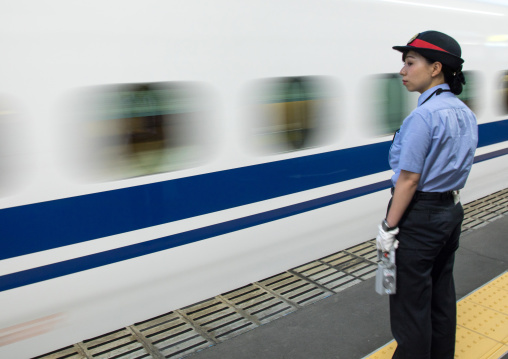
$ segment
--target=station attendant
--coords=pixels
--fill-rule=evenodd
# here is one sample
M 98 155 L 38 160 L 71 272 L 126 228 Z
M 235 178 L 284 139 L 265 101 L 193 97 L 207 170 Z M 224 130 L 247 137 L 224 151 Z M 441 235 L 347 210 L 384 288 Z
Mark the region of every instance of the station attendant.
M 400 72 L 403 84 L 409 92 L 419 91 L 418 106 L 405 120 L 395 135 L 389 153 L 389 162 L 394 173 L 392 177 L 392 197 L 389 203 L 386 218 L 382 221 L 377 238 L 378 249 L 388 252 L 393 244 L 396 249 L 397 280 L 396 293 L 390 296 L 390 318 L 392 333 L 398 345 L 393 358 L 418 359 L 442 359 L 454 357 L 456 325 L 456 298 L 453 276 L 454 254 L 458 247 L 464 213 L 458 197 L 458 191 L 464 187 L 471 168 L 478 140 L 477 118 L 468 107 L 455 96 L 461 93 L 465 80 L 461 71 L 463 62 L 460 45 L 452 37 L 437 31 L 426 31 L 416 35 L 404 46 L 393 46 L 395 50 L 402 52 L 403 66 Z

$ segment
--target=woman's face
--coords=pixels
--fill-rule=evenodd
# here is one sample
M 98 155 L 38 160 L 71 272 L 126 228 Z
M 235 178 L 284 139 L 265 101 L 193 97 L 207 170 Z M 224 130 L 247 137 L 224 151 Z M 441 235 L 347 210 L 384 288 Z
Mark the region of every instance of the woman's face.
M 433 64 L 429 64 L 426 59 L 415 51 L 409 51 L 405 58 L 404 65 L 400 71 L 400 75 L 402 75 L 402 81 L 404 86 L 411 92 L 415 91 L 422 93 L 434 86 L 434 79 L 432 75 L 434 70 Z

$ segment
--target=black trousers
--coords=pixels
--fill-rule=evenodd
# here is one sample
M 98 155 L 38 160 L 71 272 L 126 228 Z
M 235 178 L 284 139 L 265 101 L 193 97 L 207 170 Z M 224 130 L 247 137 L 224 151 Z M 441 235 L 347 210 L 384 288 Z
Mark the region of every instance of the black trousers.
M 459 245 L 459 239 L 464 212 L 460 202 L 456 206 L 451 195 L 441 196 L 435 194 L 417 193 L 399 223 L 399 247 L 396 252 L 397 278 L 397 293 L 390 296 L 390 316 L 392 333 L 397 343 L 397 348 L 392 358 L 401 359 L 454 359 L 456 324 L 456 299 L 453 275 L 454 255 Z

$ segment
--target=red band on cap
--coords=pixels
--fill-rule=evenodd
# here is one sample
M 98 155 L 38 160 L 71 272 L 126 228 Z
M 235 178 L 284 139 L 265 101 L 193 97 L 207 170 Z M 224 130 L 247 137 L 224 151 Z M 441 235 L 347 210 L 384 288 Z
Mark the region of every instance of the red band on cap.
M 449 52 L 441 48 L 430 43 L 419 39 L 415 39 L 414 41 L 407 45 L 419 48 L 423 48 L 436 50 L 445 52 L 449 53 Z

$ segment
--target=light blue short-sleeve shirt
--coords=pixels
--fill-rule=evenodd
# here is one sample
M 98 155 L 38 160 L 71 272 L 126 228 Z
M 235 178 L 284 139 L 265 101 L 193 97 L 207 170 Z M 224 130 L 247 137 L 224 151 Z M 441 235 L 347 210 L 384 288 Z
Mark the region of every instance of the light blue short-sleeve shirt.
M 448 84 L 442 84 L 428 90 L 419 97 L 418 106 L 404 121 L 400 129 L 395 136 L 389 154 L 389 163 L 394 172 L 391 183 L 395 186 L 401 170 L 419 173 L 421 177 L 417 190 L 425 192 L 444 192 L 463 188 L 473 164 L 474 155 L 478 141 L 478 130 L 476 116 L 463 102 L 450 92 L 444 92 L 432 95 L 438 88 L 449 90 Z

